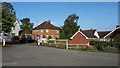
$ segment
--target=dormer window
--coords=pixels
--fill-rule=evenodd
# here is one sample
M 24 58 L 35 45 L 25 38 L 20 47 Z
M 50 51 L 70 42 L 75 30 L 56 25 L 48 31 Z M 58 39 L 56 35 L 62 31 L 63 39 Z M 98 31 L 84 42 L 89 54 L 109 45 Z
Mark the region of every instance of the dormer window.
M 47 30 L 46 28 L 46 32 L 49 32 L 48 28 Z

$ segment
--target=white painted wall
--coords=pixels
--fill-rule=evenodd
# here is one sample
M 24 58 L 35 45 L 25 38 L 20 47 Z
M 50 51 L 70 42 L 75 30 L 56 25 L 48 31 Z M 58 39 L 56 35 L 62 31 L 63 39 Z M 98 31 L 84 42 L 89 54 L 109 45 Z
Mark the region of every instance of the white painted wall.
M 95 30 L 94 37 L 95 35 L 98 39 L 99 37 L 98 32 L 96 31 Z
M 6 42 L 12 42 L 12 34 L 15 34 L 15 36 L 19 36 L 19 31 L 20 31 L 20 25 L 17 19 L 16 22 L 14 22 L 15 27 L 12 27 L 12 29 L 10 33 L 8 33 L 8 36 L 2 36 L 0 35 L 0 42 L 2 42 L 2 39 L 5 39 Z M 1 33 L 0 33 L 1 34 Z
M 16 35 L 14 36 L 19 36 L 20 26 L 19 22 L 18 21 L 17 19 L 15 23 L 14 22 L 15 27 L 12 27 L 12 31 L 10 31 L 14 34 Z

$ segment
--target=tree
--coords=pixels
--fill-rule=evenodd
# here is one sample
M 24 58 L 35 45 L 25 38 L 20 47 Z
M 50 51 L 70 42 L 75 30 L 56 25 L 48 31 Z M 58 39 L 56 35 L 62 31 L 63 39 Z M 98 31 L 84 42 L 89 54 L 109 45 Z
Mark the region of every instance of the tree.
M 79 18 L 80 17 L 75 14 L 72 14 L 68 16 L 68 17 L 64 22 L 64 24 L 61 28 L 61 38 L 64 39 L 70 39 L 71 36 L 77 31 L 79 31 L 77 30 L 81 27 L 77 25 L 77 23 Z
M 120 34 L 117 34 L 114 38 L 114 43 L 113 41 L 114 46 L 118 48 L 120 51 Z
M 0 33 L 2 30 L 2 3 L 0 3 Z
M 22 31 L 23 29 L 23 32 L 27 31 L 31 33 L 32 33 L 33 25 L 35 24 L 31 23 L 30 24 L 30 19 L 28 18 L 24 18 L 20 20 L 22 24 L 21 26 L 20 24 Z
M 116 42 L 120 42 L 120 34 L 117 34 L 114 39 Z
M 15 25 L 12 23 L 16 21 L 16 16 L 13 6 L 9 3 L 3 2 L 2 5 L 2 31 L 6 32 L 4 33 L 9 33 L 11 31 L 11 27 L 13 27 Z

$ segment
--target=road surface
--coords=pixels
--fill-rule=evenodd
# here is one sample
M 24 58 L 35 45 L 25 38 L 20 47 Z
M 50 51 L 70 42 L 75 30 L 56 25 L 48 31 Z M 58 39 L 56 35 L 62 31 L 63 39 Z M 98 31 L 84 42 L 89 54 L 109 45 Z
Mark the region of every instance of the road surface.
M 15 46 L 15 45 L 11 47 L 3 47 L 2 50 L 3 66 L 118 66 L 118 54 L 105 53 L 91 52 L 85 52 L 69 50 L 55 48 L 43 46 L 39 46 L 23 44 L 24 45 Z

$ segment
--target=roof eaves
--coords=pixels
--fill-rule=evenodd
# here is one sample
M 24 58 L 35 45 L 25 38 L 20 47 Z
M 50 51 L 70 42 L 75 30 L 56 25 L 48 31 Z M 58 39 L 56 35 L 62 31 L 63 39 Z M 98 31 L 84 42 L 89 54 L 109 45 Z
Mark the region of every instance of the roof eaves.
M 74 36 L 79 32 L 87 39 L 89 39 L 87 36 L 80 31 L 78 31 L 69 39 L 73 39 Z
M 108 36 L 116 30 L 120 28 L 120 27 L 118 27 L 112 31 L 103 37 L 104 38 L 106 38 Z

